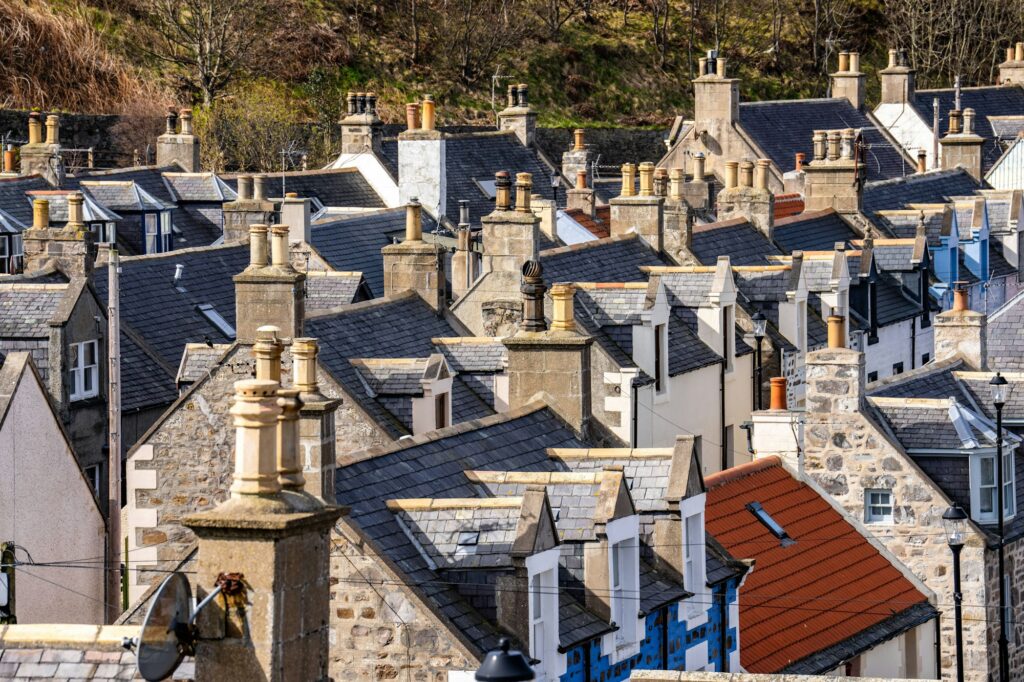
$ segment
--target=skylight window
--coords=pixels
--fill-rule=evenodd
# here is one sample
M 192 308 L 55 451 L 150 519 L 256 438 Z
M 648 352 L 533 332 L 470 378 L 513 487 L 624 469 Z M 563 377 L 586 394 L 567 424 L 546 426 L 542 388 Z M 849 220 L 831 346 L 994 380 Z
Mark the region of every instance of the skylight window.
M 485 196 L 489 199 L 493 200 L 496 196 L 496 184 L 494 179 L 486 180 L 478 180 L 474 178 L 474 181 Z
M 236 335 L 236 331 L 215 309 L 213 305 L 209 304 L 201 304 L 196 306 L 196 310 L 211 324 L 221 332 L 226 337 L 230 339 L 234 339 Z
M 757 502 L 752 502 L 746 505 L 747 510 L 751 512 L 776 538 L 780 540 L 783 547 L 795 544 L 795 540 L 791 538 L 783 527 Z
M 480 531 L 464 531 L 459 533 L 457 540 L 457 545 L 455 554 L 456 558 L 475 554 L 479 539 Z

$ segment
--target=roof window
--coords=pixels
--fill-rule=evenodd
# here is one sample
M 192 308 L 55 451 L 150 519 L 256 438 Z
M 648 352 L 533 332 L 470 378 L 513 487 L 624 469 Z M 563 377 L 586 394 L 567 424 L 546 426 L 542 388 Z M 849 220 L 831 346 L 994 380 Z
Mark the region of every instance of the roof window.
M 755 501 L 747 504 L 746 507 L 775 537 L 781 541 L 781 546 L 786 547 L 795 544 L 795 540 L 791 538 L 783 527 L 762 507 L 760 503 Z
M 236 335 L 235 329 L 217 312 L 212 304 L 200 304 L 196 306 L 196 311 L 200 313 L 204 318 L 226 337 L 230 339 L 234 339 Z

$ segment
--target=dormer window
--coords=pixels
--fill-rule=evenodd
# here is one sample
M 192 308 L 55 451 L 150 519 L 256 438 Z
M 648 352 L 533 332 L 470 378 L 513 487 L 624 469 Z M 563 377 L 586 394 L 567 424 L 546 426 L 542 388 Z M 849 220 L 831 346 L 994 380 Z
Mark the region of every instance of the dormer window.
M 704 622 L 710 600 L 710 591 L 706 583 L 705 508 L 705 493 L 681 500 L 680 509 L 682 525 L 682 544 L 684 564 L 684 588 L 695 595 L 687 600 L 686 609 L 680 609 L 679 617 L 688 621 L 688 628 Z
M 733 367 L 734 353 L 734 325 L 733 308 L 730 304 L 722 307 L 722 317 L 723 359 L 726 371 L 731 371 Z
M 632 515 L 607 522 L 606 530 L 608 555 L 608 586 L 610 621 L 615 624 L 616 630 L 605 637 L 602 648 L 611 652 L 611 662 L 615 663 L 639 653 L 641 641 L 644 637 L 643 627 L 639 622 L 640 605 L 639 594 L 639 516 Z
M 978 523 L 997 523 L 996 513 L 997 503 L 996 456 L 993 454 L 973 455 L 970 460 L 971 500 L 972 515 Z M 1013 456 L 1014 448 L 1004 446 L 1003 459 L 1003 485 L 1004 519 L 1011 519 L 1016 515 L 1015 483 Z
M 531 658 L 535 660 L 534 671 L 538 682 L 557 680 L 564 671 L 562 657 L 558 651 L 559 613 L 558 600 L 558 563 L 560 552 L 555 548 L 528 557 L 526 561 L 528 575 L 529 635 L 529 651 Z
M 116 223 L 112 221 L 107 222 L 96 222 L 88 224 L 91 232 L 92 232 L 96 243 L 112 244 L 116 242 Z
M 170 214 L 169 210 L 160 212 L 145 213 L 143 218 L 146 254 L 166 252 L 172 250 L 172 236 Z
M 668 364 L 667 351 L 667 324 L 659 324 L 655 326 L 654 334 L 655 384 L 655 391 L 660 394 L 665 392 L 668 383 L 667 368 Z
M 435 396 L 435 428 L 439 429 L 444 428 L 450 425 L 450 401 L 448 392 L 444 392 Z

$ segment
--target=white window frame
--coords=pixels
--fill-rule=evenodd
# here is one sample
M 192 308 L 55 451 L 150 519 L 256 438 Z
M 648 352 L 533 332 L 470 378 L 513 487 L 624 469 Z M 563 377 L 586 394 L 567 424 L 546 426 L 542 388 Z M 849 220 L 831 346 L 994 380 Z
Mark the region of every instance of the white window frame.
M 100 465 L 92 465 L 84 468 L 83 473 L 93 491 L 94 495 L 98 498 L 100 497 L 101 476 Z
M 531 658 L 538 661 L 533 667 L 537 682 L 555 681 L 567 670 L 566 654 L 558 652 L 559 609 L 558 604 L 558 573 L 560 550 L 556 547 L 527 557 L 526 562 L 528 582 L 529 651 Z M 541 641 L 537 641 L 538 625 L 542 633 Z M 539 596 L 534 591 L 538 584 L 540 588 Z M 539 603 L 541 613 L 537 613 L 535 609 Z
M 160 238 L 160 248 L 161 252 L 167 252 L 172 250 L 172 225 L 169 211 L 161 211 L 158 217 Z
M 608 522 L 606 528 L 608 555 L 609 596 L 611 619 L 617 626 L 617 630 L 604 636 L 602 642 L 602 652 L 607 652 L 612 665 L 640 653 L 640 644 L 646 634 L 640 616 L 639 549 L 639 516 L 635 514 Z M 618 559 L 620 585 L 612 587 L 613 573 L 616 554 Z
M 735 320 L 734 305 L 723 305 L 722 323 L 723 357 L 726 373 L 730 373 L 734 369 L 736 349 L 735 344 Z
M 694 595 L 685 601 L 685 607 L 678 608 L 678 619 L 687 621 L 687 628 L 697 627 L 707 622 L 707 613 L 711 605 L 711 591 L 706 582 L 706 540 L 705 517 L 706 493 L 683 499 L 680 504 L 682 544 L 684 572 L 684 588 Z
M 69 349 L 69 359 L 71 392 L 70 401 L 77 401 L 95 397 L 99 395 L 99 345 L 97 340 L 91 340 L 82 342 L 70 344 Z M 92 347 L 94 363 L 85 365 L 86 349 Z M 86 389 L 86 378 L 90 374 L 92 378 L 92 389 Z
M 996 455 L 993 451 L 982 454 L 973 454 L 970 458 L 970 476 L 971 516 L 976 521 L 984 524 L 997 523 L 997 516 L 995 511 L 998 495 L 996 476 Z M 1015 486 L 1015 475 L 1013 457 L 1015 448 L 1004 446 L 1003 450 L 1004 520 L 1012 519 L 1016 513 Z M 993 512 L 982 512 L 982 493 L 987 490 L 991 491 Z M 983 484 L 982 469 L 986 461 L 991 461 L 991 484 Z
M 660 396 L 665 395 L 668 390 L 669 379 L 668 364 L 668 323 L 654 324 L 654 346 L 655 370 L 655 384 L 656 394 Z
M 145 213 L 143 217 L 143 230 L 145 253 L 151 254 L 160 252 L 160 246 L 161 242 L 160 237 L 159 217 L 154 213 Z
M 893 511 L 894 513 L 893 493 L 891 489 L 872 488 L 864 490 L 865 523 L 871 524 L 892 525 L 894 522 Z M 887 504 L 883 504 L 881 500 L 877 503 L 873 501 L 872 496 L 880 496 L 884 495 L 887 496 Z M 875 513 L 874 508 L 883 509 L 888 507 L 888 513 Z

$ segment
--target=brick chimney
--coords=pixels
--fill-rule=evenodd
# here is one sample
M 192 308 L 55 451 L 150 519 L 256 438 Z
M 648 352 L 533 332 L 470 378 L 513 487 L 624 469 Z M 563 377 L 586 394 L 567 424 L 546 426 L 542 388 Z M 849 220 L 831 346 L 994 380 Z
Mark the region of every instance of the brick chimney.
M 508 92 L 508 100 L 506 108 L 498 114 L 499 130 L 513 130 L 523 145 L 530 147 L 534 146 L 535 140 L 537 115 L 530 107 L 528 97 L 528 86 L 525 84 L 509 85 Z
M 567 283 L 554 284 L 550 291 L 553 304 L 551 327 L 547 325 L 544 314 L 544 292 L 543 269 L 539 261 L 531 260 L 522 267 L 523 320 L 517 333 L 502 340 L 508 350 L 509 408 L 516 409 L 538 398 L 549 399 L 549 407 L 585 438 L 588 432 L 591 413 L 590 346 L 593 339 L 579 331 L 574 320 L 573 303 L 575 286 Z
M 184 524 L 198 537 L 198 557 L 195 577 L 200 599 L 227 574 L 240 574 L 238 591 L 227 592 L 200 613 L 199 627 L 207 635 L 197 642 L 195 675 L 198 680 L 258 679 L 276 682 L 293 679 L 326 680 L 329 660 L 330 580 L 330 532 L 345 509 L 320 504 L 309 496 L 283 490 L 279 475 L 280 463 L 296 459 L 295 440 L 282 436 L 282 430 L 292 427 L 295 398 L 283 391 L 278 380 L 260 378 L 236 382 L 232 412 L 235 428 L 235 466 L 230 498 L 212 510 L 184 518 Z
M 87 229 L 83 219 L 83 196 L 79 191 L 67 194 L 68 212 L 68 221 L 64 228 L 50 227 L 49 202 L 43 199 L 34 199 L 33 204 L 33 226 L 24 232 L 23 237 L 25 263 L 24 272 L 33 272 L 44 268 L 49 262 L 53 262 L 61 272 L 70 277 L 78 277 L 87 276 L 92 272 L 96 254 L 96 249 L 91 232 Z
M 52 114 L 47 116 L 45 125 L 46 133 L 44 140 L 42 116 L 38 111 L 32 111 L 29 115 L 29 142 L 20 148 L 21 173 L 25 175 L 37 174 L 43 177 L 51 186 L 58 187 L 63 183 L 65 173 L 61 156 L 61 148 L 59 142 L 59 116 Z
M 200 172 L 200 144 L 199 139 L 193 132 L 192 109 L 183 109 L 178 113 L 172 107 L 167 114 L 165 132 L 157 138 L 156 153 L 156 162 L 158 166 L 168 166 L 176 163 L 182 167 L 185 172 L 195 173 Z M 176 125 L 180 121 L 180 132 L 176 130 Z
M 1006 52 L 1006 59 L 1003 63 L 999 64 L 999 73 L 997 84 L 1004 85 L 1020 85 L 1024 84 L 1024 42 L 1018 42 L 1013 46 L 1007 47 Z
M 968 305 L 968 294 L 963 282 L 956 282 L 954 288 L 953 308 L 934 317 L 934 359 L 938 361 L 950 359 L 959 356 L 973 368 L 978 371 L 987 370 L 987 318 L 985 314 L 971 310 Z
M 592 218 L 596 215 L 596 202 L 594 190 L 589 186 L 588 175 L 587 171 L 581 169 L 576 171 L 575 176 L 575 184 L 573 188 L 567 191 L 566 210 L 572 210 L 577 209 Z
M 984 179 L 982 173 L 982 147 L 985 140 L 974 132 L 975 111 L 969 107 L 962 112 L 955 110 L 949 111 L 949 129 L 946 135 L 940 139 L 942 168 L 947 169 L 962 167 L 975 178 L 980 181 Z
M 858 142 L 855 131 L 851 129 L 840 130 L 815 131 L 813 137 L 814 159 L 803 166 L 805 211 L 812 211 L 832 208 L 841 213 L 855 213 L 861 211 L 862 191 L 866 173 L 864 163 L 859 159 Z
M 415 290 L 436 312 L 444 309 L 446 297 L 446 279 L 444 270 L 445 260 L 443 248 L 437 244 L 425 242 L 422 234 L 421 207 L 414 197 L 406 206 L 406 231 L 404 240 L 400 243 L 387 245 L 382 250 L 384 269 L 384 296 L 391 296 L 410 289 Z
M 634 194 L 633 179 L 634 165 L 626 163 L 622 168 L 622 189 L 620 195 L 610 200 L 610 232 L 613 237 L 635 232 L 653 249 L 660 254 L 663 250 L 663 215 L 665 199 L 656 195 L 654 191 L 654 163 L 644 162 L 639 166 L 640 183 L 639 192 Z
M 304 320 L 305 274 L 295 270 L 291 263 L 288 242 L 289 229 L 287 225 L 279 224 L 269 228 L 271 259 L 267 263 L 268 245 L 268 229 L 266 225 L 254 225 L 250 227 L 250 263 L 246 269 L 232 278 L 235 284 L 236 327 L 236 340 L 245 343 L 252 343 L 256 340 L 258 327 L 271 324 L 281 330 L 285 338 L 290 339 L 301 336 Z
M 858 52 L 840 52 L 837 72 L 831 74 L 831 94 L 833 98 L 846 98 L 856 109 L 862 109 L 864 105 L 865 93 L 865 74 L 860 71 L 860 56 Z
M 341 131 L 341 154 L 356 154 L 367 152 L 377 154 L 381 152 L 382 135 L 382 123 L 377 114 L 377 97 L 375 93 L 349 92 L 346 97 L 346 113 L 340 121 Z
M 291 347 L 293 374 L 292 386 L 300 392 L 298 396 L 301 401 L 299 427 L 299 460 L 302 464 L 306 492 L 320 499 L 327 504 L 335 504 L 335 473 L 336 468 L 335 413 L 341 401 L 325 397 L 320 391 L 317 376 L 318 342 L 312 338 L 295 338 Z
M 561 173 L 565 178 L 574 179 L 581 170 L 586 176 L 585 186 L 592 182 L 590 170 L 591 154 L 585 143 L 585 129 L 579 128 L 574 131 L 574 141 L 573 146 L 569 151 L 563 152 L 562 159 Z
M 238 176 L 237 187 L 237 197 L 234 201 L 225 202 L 222 207 L 223 219 L 224 241 L 229 242 L 241 241 L 249 239 L 250 227 L 254 225 L 266 225 L 273 221 L 274 205 L 265 198 L 263 191 L 265 180 L 261 175 L 256 178 L 246 175 Z M 258 184 L 261 189 L 258 198 L 254 193 L 254 184 Z
M 720 192 L 717 199 L 717 219 L 724 220 L 742 217 L 762 232 L 770 239 L 772 238 L 774 219 L 774 196 L 768 185 L 770 159 L 759 159 L 755 164 L 748 161 L 742 163 L 739 186 L 727 187 Z
M 282 223 L 287 225 L 289 229 L 289 243 L 311 243 L 311 221 L 310 200 L 306 198 L 301 198 L 295 193 L 287 193 L 280 206 L 280 218 Z
M 881 104 L 909 104 L 913 102 L 916 86 L 916 71 L 911 67 L 905 50 L 889 49 L 888 64 L 886 68 L 879 71 L 881 86 Z
M 435 126 L 435 105 L 431 96 L 427 95 L 423 103 L 423 114 L 429 110 L 430 115 L 421 117 L 420 103 L 407 104 L 407 130 L 398 135 L 399 200 L 406 205 L 414 198 L 438 216 L 446 214 L 446 138 Z

